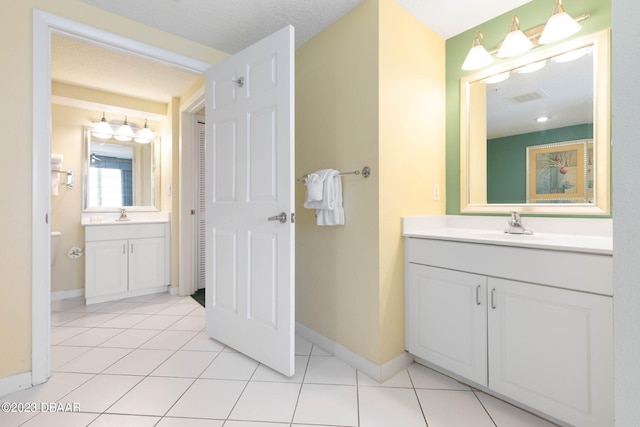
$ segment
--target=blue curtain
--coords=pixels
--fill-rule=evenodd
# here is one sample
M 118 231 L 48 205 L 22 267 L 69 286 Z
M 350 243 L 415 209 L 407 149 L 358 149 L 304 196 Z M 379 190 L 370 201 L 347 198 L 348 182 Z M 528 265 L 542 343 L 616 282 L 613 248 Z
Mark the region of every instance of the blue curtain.
M 122 206 L 133 206 L 133 193 L 132 170 L 122 170 L 121 173 L 122 197 Z
M 133 185 L 132 164 L 132 160 L 114 157 L 104 156 L 99 156 L 100 160 L 99 162 L 92 162 L 91 167 L 99 168 L 116 169 L 121 171 L 122 202 L 120 206 L 133 206 Z

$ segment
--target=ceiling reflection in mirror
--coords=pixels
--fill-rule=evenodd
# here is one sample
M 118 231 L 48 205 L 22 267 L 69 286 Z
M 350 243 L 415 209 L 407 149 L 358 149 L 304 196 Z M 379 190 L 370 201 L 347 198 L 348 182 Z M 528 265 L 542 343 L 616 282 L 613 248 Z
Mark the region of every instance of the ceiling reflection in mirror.
M 596 195 L 608 200 L 608 143 L 609 138 L 608 37 L 604 40 L 604 32 L 593 37 L 566 43 L 540 53 L 531 53 L 522 58 L 461 79 L 461 162 L 463 179 L 461 183 L 461 207 L 463 212 L 505 212 L 516 207 L 535 213 L 557 213 L 562 210 L 572 213 L 606 213 L 608 202 L 596 206 Z M 588 148 L 566 152 L 562 147 L 556 151 L 544 148 L 564 143 L 571 145 L 571 141 L 578 141 Z M 585 205 L 586 209 L 571 210 L 561 205 Z
M 157 166 L 158 162 L 156 146 L 157 140 L 148 144 L 139 144 L 135 142 L 118 141 L 112 138 L 97 138 L 88 127 L 85 131 L 85 151 L 83 173 L 84 209 L 91 211 L 107 211 L 122 208 L 136 208 L 136 210 L 156 210 L 157 193 Z
M 583 54 L 573 60 L 563 59 L 563 55 L 536 62 L 505 73 L 508 77 L 503 81 L 492 84 L 489 79 L 474 84 L 485 84 L 487 92 L 487 137 L 489 141 L 497 138 L 555 129 L 584 124 L 593 124 L 593 62 L 592 47 L 587 47 L 578 51 Z

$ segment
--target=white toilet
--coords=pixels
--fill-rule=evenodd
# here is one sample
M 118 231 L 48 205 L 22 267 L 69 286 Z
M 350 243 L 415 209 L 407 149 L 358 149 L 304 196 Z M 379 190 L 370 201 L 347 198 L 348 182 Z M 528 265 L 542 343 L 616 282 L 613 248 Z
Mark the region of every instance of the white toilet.
M 60 243 L 60 239 L 61 233 L 60 231 L 52 231 L 51 234 L 51 266 L 53 266 L 54 265 L 56 261 L 56 257 Z

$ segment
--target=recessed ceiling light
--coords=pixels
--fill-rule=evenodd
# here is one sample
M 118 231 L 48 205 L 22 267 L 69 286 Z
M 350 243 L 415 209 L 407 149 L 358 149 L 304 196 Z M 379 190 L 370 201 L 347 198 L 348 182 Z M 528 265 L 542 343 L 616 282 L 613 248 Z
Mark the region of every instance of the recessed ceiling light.
M 543 123 L 549 120 L 551 118 L 547 116 L 540 116 L 535 119 L 535 121 L 539 123 Z

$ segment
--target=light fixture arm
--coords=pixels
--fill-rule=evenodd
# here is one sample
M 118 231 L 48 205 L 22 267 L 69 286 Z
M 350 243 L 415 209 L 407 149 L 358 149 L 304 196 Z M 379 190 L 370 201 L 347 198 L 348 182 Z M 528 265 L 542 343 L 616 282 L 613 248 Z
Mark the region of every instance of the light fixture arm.
M 512 17 L 512 21 L 508 29 L 508 32 L 511 32 L 520 30 L 520 22 L 518 17 L 515 13 Z
M 485 39 L 483 34 L 480 30 L 476 30 L 475 34 L 474 35 L 474 39 L 471 47 L 480 46 L 478 45 L 485 46 Z
M 554 15 L 558 13 L 562 13 L 565 12 L 562 2 L 562 0 L 555 0 L 555 3 L 552 9 L 552 11 L 551 15 Z

